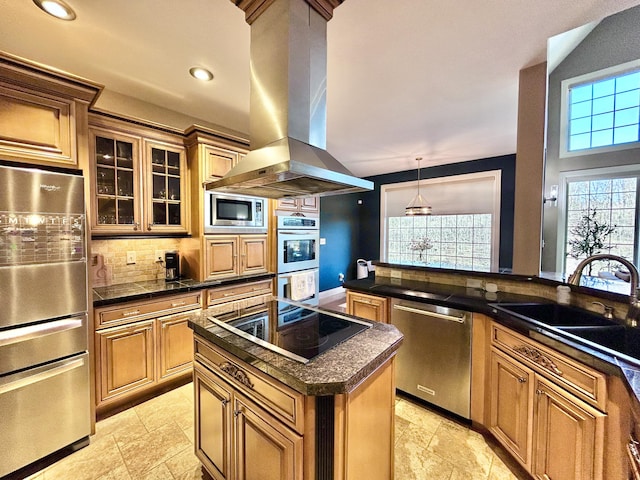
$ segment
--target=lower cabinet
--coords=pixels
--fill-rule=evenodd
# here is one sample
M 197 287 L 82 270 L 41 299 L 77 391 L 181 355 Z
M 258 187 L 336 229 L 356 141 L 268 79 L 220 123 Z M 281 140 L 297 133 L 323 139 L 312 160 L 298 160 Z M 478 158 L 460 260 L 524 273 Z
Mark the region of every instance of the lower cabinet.
M 601 395 L 606 393 L 594 387 L 599 383 L 598 373 L 581 366 L 525 338 L 494 325 L 490 361 L 490 399 L 488 428 L 502 444 L 536 479 L 553 480 L 574 480 L 603 479 L 603 463 L 604 431 L 606 414 L 593 406 L 602 403 Z M 583 390 L 586 397 L 590 396 L 589 381 L 581 385 L 571 382 L 566 389 L 563 383 L 573 378 L 586 378 L 593 377 L 595 398 L 590 403 L 571 393 L 570 388 Z
M 113 406 L 130 401 L 145 392 L 161 384 L 189 374 L 191 370 L 193 357 L 193 332 L 188 325 L 188 319 L 193 310 L 201 306 L 201 293 L 187 295 L 163 297 L 154 301 L 128 303 L 96 309 L 95 316 L 98 328 L 95 333 L 96 363 L 96 404 L 99 415 Z M 116 325 L 104 328 L 112 322 Z
M 235 389 L 217 374 L 196 362 L 194 370 L 195 403 L 196 415 L 195 447 L 197 456 L 215 480 L 241 479 L 279 480 L 286 479 L 290 480 L 303 479 L 302 460 L 303 437 L 272 417 L 269 413 Z M 242 378 L 242 370 L 236 370 L 235 374 Z
M 389 302 L 387 298 L 350 291 L 348 290 L 346 295 L 347 313 L 356 316 L 383 323 L 389 323 L 389 313 L 388 315 Z

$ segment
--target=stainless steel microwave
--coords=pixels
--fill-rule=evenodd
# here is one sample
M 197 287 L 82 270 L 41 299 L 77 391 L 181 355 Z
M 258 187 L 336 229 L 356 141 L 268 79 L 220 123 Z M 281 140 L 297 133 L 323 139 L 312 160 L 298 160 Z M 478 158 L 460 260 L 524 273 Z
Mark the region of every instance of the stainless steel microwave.
M 266 233 L 268 216 L 266 199 L 262 198 L 230 194 L 222 194 L 206 190 L 204 206 L 205 221 L 204 230 L 205 234 L 222 233 Z

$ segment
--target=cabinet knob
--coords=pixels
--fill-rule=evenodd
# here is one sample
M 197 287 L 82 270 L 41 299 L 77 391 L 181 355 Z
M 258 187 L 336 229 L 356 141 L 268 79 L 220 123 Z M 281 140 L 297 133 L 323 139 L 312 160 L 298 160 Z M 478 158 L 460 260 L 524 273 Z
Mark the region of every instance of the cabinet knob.
M 526 378 L 524 377 L 519 377 L 518 380 L 520 383 L 524 383 L 526 382 Z
M 227 407 L 226 406 L 229 402 L 229 400 L 227 399 L 223 399 L 222 402 L 221 401 L 223 407 Z
M 242 412 L 239 410 L 235 410 L 233 414 L 235 416 L 233 417 L 238 417 Z
M 152 225 L 150 222 L 147 227 L 147 230 L 150 231 L 152 230 Z
M 539 395 L 546 394 L 546 392 L 544 390 L 540 389 L 536 389 L 536 394 Z
M 133 225 L 133 230 L 136 231 L 138 230 L 139 226 L 139 222 L 135 222 Z

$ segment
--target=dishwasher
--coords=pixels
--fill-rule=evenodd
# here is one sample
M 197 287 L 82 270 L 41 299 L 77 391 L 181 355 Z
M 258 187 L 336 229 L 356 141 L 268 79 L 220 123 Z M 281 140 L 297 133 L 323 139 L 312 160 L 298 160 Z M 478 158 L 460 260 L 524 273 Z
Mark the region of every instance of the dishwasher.
M 472 316 L 470 312 L 419 302 L 396 299 L 392 299 L 391 322 L 404 334 L 404 340 L 396 356 L 396 388 L 400 390 L 458 415 L 466 419 L 470 419 L 471 332 Z

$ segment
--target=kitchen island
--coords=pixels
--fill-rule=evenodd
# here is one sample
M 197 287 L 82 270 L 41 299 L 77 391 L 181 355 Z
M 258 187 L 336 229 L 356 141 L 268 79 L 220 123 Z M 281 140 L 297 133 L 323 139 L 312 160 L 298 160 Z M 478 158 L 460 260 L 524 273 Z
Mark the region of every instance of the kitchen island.
M 402 335 L 394 326 L 372 322 L 358 323 L 365 328 L 308 360 L 294 360 L 238 333 L 216 323 L 216 319 L 250 333 L 262 331 L 269 340 L 291 348 L 292 337 L 297 325 L 322 323 L 326 318 L 349 323 L 356 318 L 300 304 L 271 301 L 265 306 L 227 312 L 212 308 L 192 315 L 188 324 L 195 333 L 194 378 L 196 416 L 195 435 L 196 453 L 208 475 L 215 479 L 242 478 L 258 478 L 266 480 L 299 479 L 333 479 L 352 480 L 360 478 L 387 480 L 393 477 L 394 404 L 395 400 L 394 356 L 402 341 Z M 321 345 L 328 336 L 321 326 L 313 339 Z

